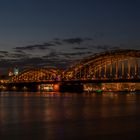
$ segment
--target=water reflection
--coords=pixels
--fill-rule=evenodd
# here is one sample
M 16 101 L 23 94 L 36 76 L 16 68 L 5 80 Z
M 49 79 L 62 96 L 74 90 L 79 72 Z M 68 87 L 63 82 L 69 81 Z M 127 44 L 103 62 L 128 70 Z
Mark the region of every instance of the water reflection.
M 110 139 L 133 138 L 137 135 L 139 135 L 140 121 L 139 119 L 140 115 L 139 109 L 140 103 L 140 94 L 108 93 L 97 94 L 93 93 L 86 93 L 80 94 L 72 93 L 74 94 L 66 93 L 57 93 L 53 92 L 49 93 L 45 92 L 37 93 L 26 93 L 4 92 L 0 94 L 0 138 L 5 140 L 6 139 L 10 139 L 11 137 L 15 140 L 32 139 L 57 139 L 83 139 L 97 139 L 102 138 Z

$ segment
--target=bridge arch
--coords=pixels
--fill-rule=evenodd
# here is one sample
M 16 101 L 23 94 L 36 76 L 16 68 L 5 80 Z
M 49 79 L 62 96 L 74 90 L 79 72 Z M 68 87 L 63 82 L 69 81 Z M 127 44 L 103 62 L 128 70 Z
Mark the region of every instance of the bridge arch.
M 81 80 L 94 79 L 101 79 L 111 78 L 116 79 L 123 78 L 127 79 L 134 78 L 139 78 L 140 74 L 139 70 L 140 70 L 139 66 L 140 64 L 140 50 L 112 50 L 114 51 L 109 51 L 93 55 L 82 60 L 79 63 L 65 71 L 65 79 L 69 80 L 73 79 L 74 80 L 83 79 Z
M 17 83 L 24 82 L 36 82 L 55 81 L 57 80 L 58 81 L 60 80 L 61 72 L 61 70 L 53 68 L 30 68 L 32 69 L 28 69 L 23 71 L 17 75 L 12 77 L 11 80 L 11 82 Z

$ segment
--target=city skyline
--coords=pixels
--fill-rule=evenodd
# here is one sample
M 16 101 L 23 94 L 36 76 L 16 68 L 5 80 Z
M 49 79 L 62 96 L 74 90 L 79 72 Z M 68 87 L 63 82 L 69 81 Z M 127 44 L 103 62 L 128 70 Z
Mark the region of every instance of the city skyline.
M 0 70 L 4 72 L 12 67 L 16 66 L 20 67 L 41 66 L 57 66 L 64 67 L 70 64 L 74 62 L 72 61 L 78 60 L 93 54 L 98 53 L 109 50 L 120 49 L 139 49 L 140 41 L 140 29 L 139 25 L 140 21 L 139 16 L 140 12 L 139 8 L 140 2 L 131 0 L 125 1 L 115 1 L 107 0 L 109 1 L 97 0 L 79 0 L 75 1 L 73 0 L 69 1 L 60 0 L 59 2 L 55 0 L 50 1 L 46 0 L 26 0 L 22 1 L 14 0 L 13 1 L 7 0 L 2 0 L 0 3 L 0 15 L 1 19 L 0 28 L 1 32 L 0 37 Z

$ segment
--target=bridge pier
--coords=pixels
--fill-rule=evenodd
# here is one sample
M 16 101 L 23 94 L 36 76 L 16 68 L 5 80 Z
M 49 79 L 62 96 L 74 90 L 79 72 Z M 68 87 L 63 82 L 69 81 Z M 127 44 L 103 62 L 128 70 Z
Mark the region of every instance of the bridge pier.
M 13 91 L 17 92 L 15 91 L 26 92 L 24 91 L 29 92 L 38 92 L 36 91 L 43 92 L 71 92 L 80 93 L 84 91 L 84 89 L 83 84 L 79 83 L 79 82 L 77 83 L 73 82 L 75 83 L 71 82 L 60 82 L 56 83 L 39 83 L 41 84 L 37 83 L 10 83 L 4 86 L 7 88 L 4 90 L 9 91 Z
M 59 89 L 60 87 L 59 91 L 62 92 L 72 92 L 75 93 L 73 92 L 78 93 L 82 93 L 84 91 L 84 87 L 83 84 L 79 83 L 75 84 L 77 83 L 64 83 L 60 84 L 60 85 Z
M 8 83 L 10 84 L 6 85 L 6 90 L 9 91 L 26 91 L 33 92 L 37 91 L 37 84 L 33 83 L 35 84 L 31 83 Z

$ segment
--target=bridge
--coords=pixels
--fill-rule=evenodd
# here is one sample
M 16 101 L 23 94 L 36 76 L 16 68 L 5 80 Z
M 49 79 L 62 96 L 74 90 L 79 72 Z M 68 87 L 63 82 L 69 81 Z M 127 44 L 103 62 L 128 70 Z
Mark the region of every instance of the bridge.
M 39 90 L 44 88 L 49 89 L 55 89 L 56 91 L 60 89 L 64 89 L 65 87 L 69 87 L 69 89 L 73 88 L 74 86 L 73 85 L 77 86 L 76 90 L 77 90 L 85 85 L 103 83 L 136 83 L 138 89 L 140 89 L 139 87 L 140 77 L 140 50 L 112 50 L 114 51 L 109 51 L 93 55 L 81 60 L 80 62 L 75 65 L 70 67 L 66 70 L 61 70 L 57 68 L 34 68 L 22 71 L 19 75 L 14 76 L 9 79 L 8 84 L 11 87 L 15 87 L 17 86 L 26 89 L 25 87 L 30 88 L 31 84 L 34 89 L 36 88 L 37 85 Z
M 140 51 L 134 50 L 120 50 L 116 51 L 110 51 L 98 54 L 96 54 L 80 61 L 79 63 L 72 67 L 68 69 L 65 73 L 66 80 L 67 79 L 83 80 L 92 79 L 115 79 L 135 79 L 140 78 L 139 66 L 140 60 Z

